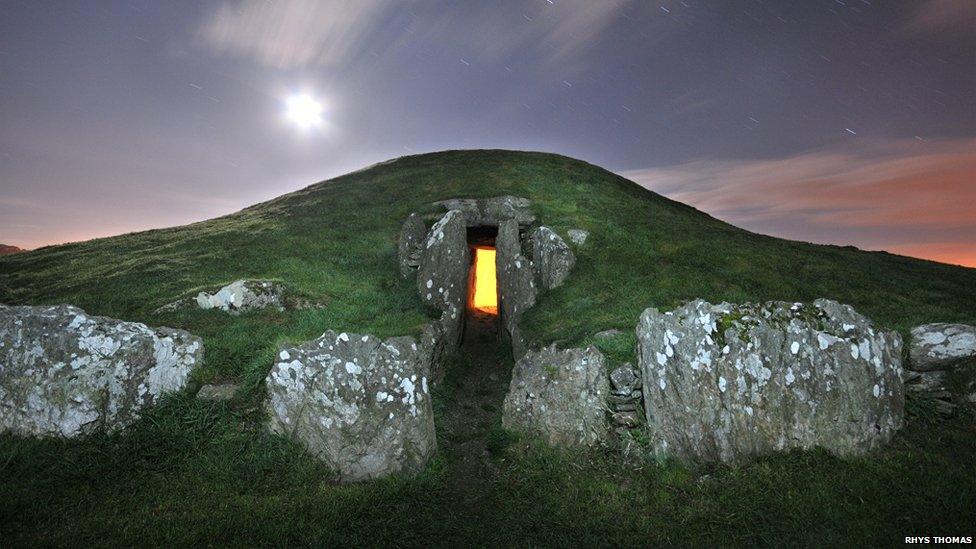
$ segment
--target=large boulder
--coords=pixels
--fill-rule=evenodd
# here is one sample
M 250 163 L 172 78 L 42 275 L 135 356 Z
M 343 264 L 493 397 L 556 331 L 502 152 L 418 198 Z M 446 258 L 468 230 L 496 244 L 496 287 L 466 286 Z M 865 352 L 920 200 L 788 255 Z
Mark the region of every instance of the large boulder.
M 838 455 L 860 455 L 887 441 L 902 424 L 904 401 L 901 373 L 901 338 L 898 333 L 875 330 L 870 321 L 846 305 L 822 299 L 811 305 L 774 302 L 758 305 L 710 304 L 699 299 L 665 314 L 653 308 L 644 310 L 637 328 L 638 348 L 649 437 L 656 452 L 699 462 L 734 462 L 750 456 L 795 448 L 822 447 Z
M 402 472 L 416 472 L 421 470 L 436 450 L 434 427 L 427 377 L 423 372 L 422 357 L 416 341 L 409 337 L 394 337 L 383 341 L 373 336 L 328 331 L 319 338 L 301 345 L 282 347 L 266 380 L 271 430 L 296 440 L 338 473 L 343 481 L 360 481 Z
M 553 446 L 583 446 L 592 444 L 604 438 L 608 429 L 606 414 L 606 399 L 609 392 L 609 385 L 604 357 L 595 347 L 558 350 L 553 346 L 536 352 L 530 351 L 518 360 L 513 370 L 510 388 L 503 405 L 503 425 L 507 428 L 541 438 Z
M 911 330 L 910 357 L 909 369 L 916 371 L 928 371 L 949 369 L 962 362 L 976 358 L 976 326 L 957 324 L 935 323 L 918 326 Z
M 468 271 L 470 263 L 470 253 L 468 248 L 464 213 L 453 209 L 443 216 L 430 230 L 424 242 L 422 255 L 417 277 L 417 288 L 422 300 L 426 303 L 442 311 L 447 340 L 451 346 L 456 345 L 459 340 L 467 292 Z
M 224 286 L 214 293 L 200 292 L 195 299 L 198 306 L 203 309 L 219 309 L 235 315 L 245 311 L 270 307 L 283 310 L 285 302 L 284 291 L 280 284 L 267 280 L 251 280 L 241 279 Z
M 528 243 L 531 250 L 533 266 L 535 270 L 536 279 L 544 289 L 552 289 L 560 285 L 569 275 L 576 262 L 575 256 L 570 248 L 556 232 L 546 226 L 540 226 L 531 231 L 528 238 Z
M 398 262 L 401 276 L 405 277 L 419 267 L 425 238 L 427 234 L 427 229 L 422 219 L 415 213 L 411 213 L 402 225 L 398 240 Z
M 142 324 L 89 315 L 79 308 L 67 305 L 51 306 L 0 306 L 0 431 L 21 435 L 74 437 L 87 434 L 99 428 L 111 430 L 127 426 L 139 417 L 141 411 L 157 402 L 164 393 L 183 389 L 191 369 L 202 360 L 203 348 L 201 340 L 185 331 L 166 328 L 152 328 Z
M 518 327 L 518 322 L 522 314 L 535 304 L 538 291 L 534 279 L 532 264 L 522 253 L 518 222 L 514 220 L 501 222 L 496 239 L 496 271 L 499 299 L 499 307 L 502 325 L 511 338 L 513 353 L 517 360 L 525 353 L 525 344 Z
M 457 198 L 436 202 L 435 205 L 441 206 L 449 210 L 459 210 L 463 212 L 468 226 L 497 226 L 507 220 L 513 220 L 522 226 L 527 226 L 534 222 L 535 218 L 531 210 L 531 202 L 525 198 L 507 195 L 495 197 L 477 199 L 471 198 L 463 199 Z

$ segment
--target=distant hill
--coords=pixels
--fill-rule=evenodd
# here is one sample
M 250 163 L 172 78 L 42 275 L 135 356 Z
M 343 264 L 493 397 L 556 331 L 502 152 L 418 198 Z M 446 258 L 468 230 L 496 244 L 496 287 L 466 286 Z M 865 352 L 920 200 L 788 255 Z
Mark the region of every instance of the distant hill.
M 454 197 L 485 197 L 509 194 L 530 198 L 539 221 L 563 234 L 574 227 L 591 231 L 573 273 L 562 287 L 545 294 L 523 320 L 523 331 L 536 343 L 587 344 L 592 334 L 612 327 L 632 334 L 641 310 L 650 306 L 669 308 L 698 297 L 711 301 L 809 301 L 823 296 L 850 304 L 882 325 L 907 333 L 910 326 L 935 321 L 976 323 L 976 270 L 888 254 L 784 240 L 745 231 L 650 191 L 618 175 L 585 162 L 553 154 L 496 150 L 443 151 L 399 158 L 313 185 L 229 215 L 185 226 L 129 234 L 45 248 L 0 259 L 0 303 L 73 303 L 92 313 L 189 329 L 209 339 L 207 365 L 233 377 L 250 368 L 265 375 L 268 358 L 280 339 L 307 339 L 327 328 L 388 335 L 415 333 L 428 317 L 410 283 L 401 282 L 396 273 L 396 240 L 401 224 L 410 212 L 432 213 L 431 202 Z M 194 311 L 156 315 L 153 310 L 191 291 L 244 278 L 281 279 L 299 293 L 326 304 L 322 309 L 286 314 L 273 325 L 244 326 L 248 318 L 214 317 Z
M 8 255 L 17 253 L 26 251 L 16 246 L 0 244 L 0 256 Z
M 409 213 L 434 214 L 432 202 L 455 197 L 521 196 L 530 199 L 536 219 L 566 237 L 569 228 L 590 232 L 564 285 L 544 293 L 519 323 L 529 342 L 600 346 L 612 366 L 634 358 L 635 326 L 645 307 L 669 308 L 698 297 L 714 302 L 835 299 L 906 335 L 917 324 L 935 321 L 976 323 L 976 269 L 860 250 L 776 239 L 737 228 L 596 166 L 554 154 L 492 150 L 442 152 L 400 158 L 310 186 L 226 216 L 189 225 L 56 246 L 0 257 L 0 304 L 75 304 L 93 314 L 189 330 L 203 338 L 206 355 L 192 377 L 200 383 L 233 381 L 242 388 L 230 403 L 211 403 L 182 393 L 167 400 L 124 433 L 99 435 L 80 441 L 37 441 L 0 435 L 0 531 L 7 546 L 60 545 L 322 545 L 655 546 L 795 545 L 888 546 L 915 532 L 972 532 L 976 459 L 971 417 L 942 420 L 923 403 L 912 402 L 906 430 L 872 458 L 839 459 L 817 449 L 772 456 L 750 465 L 693 470 L 640 457 L 645 439 L 582 453 L 560 453 L 518 438 L 501 427 L 502 398 L 509 385 L 510 352 L 498 348 L 498 375 L 469 376 L 473 363 L 464 355 L 450 358 L 444 382 L 432 391 L 440 456 L 418 477 L 342 486 L 311 455 L 265 431 L 266 378 L 281 344 L 309 341 L 327 330 L 384 336 L 417 334 L 435 312 L 424 308 L 412 279 L 400 279 L 395 242 Z M 315 308 L 253 311 L 234 316 L 218 310 L 157 308 L 241 278 L 280 280 Z M 613 328 L 624 334 L 599 340 L 592 334 Z

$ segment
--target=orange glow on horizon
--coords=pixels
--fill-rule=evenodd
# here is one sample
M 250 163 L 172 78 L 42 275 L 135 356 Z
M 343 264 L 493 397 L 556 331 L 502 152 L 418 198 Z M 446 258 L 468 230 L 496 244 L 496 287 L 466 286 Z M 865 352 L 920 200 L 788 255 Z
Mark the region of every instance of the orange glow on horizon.
M 480 311 L 492 314 L 498 314 L 496 279 L 496 252 L 494 248 L 478 247 L 474 249 L 475 253 L 473 272 L 471 306 Z

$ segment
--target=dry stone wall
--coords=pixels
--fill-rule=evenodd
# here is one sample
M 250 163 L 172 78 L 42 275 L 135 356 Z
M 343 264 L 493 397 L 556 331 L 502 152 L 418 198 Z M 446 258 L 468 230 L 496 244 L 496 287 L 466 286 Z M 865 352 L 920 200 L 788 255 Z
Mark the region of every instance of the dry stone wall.
M 953 394 L 949 386 L 950 376 L 954 370 L 967 364 L 976 369 L 976 326 L 942 323 L 935 323 L 917 326 L 911 330 L 911 340 L 905 382 L 906 391 L 920 396 L 934 403 L 937 411 L 944 415 L 954 414 L 959 404 L 970 405 L 976 403 L 976 383 L 971 382 L 971 387 L 964 387 L 961 394 Z

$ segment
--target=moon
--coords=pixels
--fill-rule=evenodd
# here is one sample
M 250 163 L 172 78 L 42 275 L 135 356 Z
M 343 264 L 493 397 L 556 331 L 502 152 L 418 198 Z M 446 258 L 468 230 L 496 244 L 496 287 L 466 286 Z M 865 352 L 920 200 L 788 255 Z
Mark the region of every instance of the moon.
M 302 129 L 309 129 L 322 125 L 322 121 L 323 104 L 308 94 L 303 93 L 293 95 L 286 100 L 286 118 L 298 127 Z

